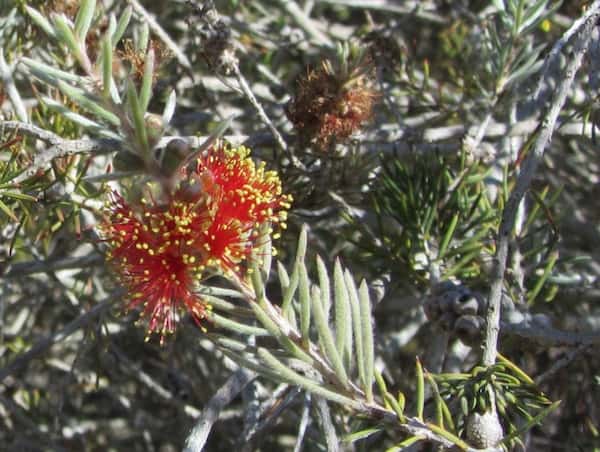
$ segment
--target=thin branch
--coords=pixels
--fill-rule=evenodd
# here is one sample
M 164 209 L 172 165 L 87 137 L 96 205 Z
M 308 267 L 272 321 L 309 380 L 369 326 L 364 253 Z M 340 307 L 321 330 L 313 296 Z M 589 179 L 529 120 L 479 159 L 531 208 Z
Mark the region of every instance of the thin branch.
M 38 273 L 53 272 L 58 270 L 84 268 L 94 266 L 103 262 L 103 256 L 97 253 L 92 253 L 84 256 L 70 257 L 65 258 L 40 261 L 35 261 L 19 262 L 14 264 L 8 265 L 2 278 L 15 278 Z
M 283 151 L 287 151 L 288 147 L 285 141 L 268 116 L 254 95 L 240 69 L 238 63 L 231 64 L 234 73 L 243 92 L 257 112 L 262 121 L 267 125 L 278 145 Z
M 457 153 L 461 148 L 461 139 L 469 131 L 463 124 L 425 129 L 419 132 L 419 140 L 412 139 L 410 130 L 396 130 L 392 141 L 375 140 L 357 136 L 365 153 L 377 152 L 394 155 L 399 158 L 409 155 L 434 153 L 443 154 Z M 93 153 L 98 154 L 129 150 L 123 141 L 107 138 L 85 138 L 73 140 L 64 139 L 57 135 L 30 124 L 17 121 L 1 121 L 0 130 L 16 131 L 51 144 L 49 148 L 39 153 L 27 171 L 17 178 L 16 183 L 21 182 L 49 164 L 52 159 L 78 153 Z M 523 136 L 535 131 L 540 123 L 532 118 L 518 122 L 511 127 L 501 123 L 490 123 L 485 132 L 485 138 L 492 139 L 507 136 Z M 245 144 L 249 147 L 272 144 L 274 139 L 281 146 L 275 134 L 260 133 L 252 135 L 227 135 L 222 138 L 234 144 Z M 597 133 L 600 129 L 591 123 L 570 122 L 562 125 L 557 131 L 562 136 L 584 137 L 591 139 L 595 130 Z M 184 139 L 192 148 L 199 147 L 209 137 L 205 136 L 164 136 L 155 147 L 160 148 L 165 146 L 173 139 Z M 295 156 L 291 157 L 298 168 L 302 165 Z M 285 145 L 285 140 L 280 136 Z
M 540 384 L 546 381 L 553 376 L 559 371 L 570 364 L 574 360 L 580 355 L 591 350 L 593 346 L 590 344 L 582 344 L 576 348 L 567 352 L 565 355 L 553 363 L 553 365 L 546 371 L 535 379 L 536 384 Z
M 339 445 L 339 441 L 331 418 L 331 414 L 327 402 L 322 397 L 314 396 L 313 401 L 317 410 L 318 416 L 325 438 L 328 452 L 336 452 L 340 450 Z
M 129 373 L 136 379 L 154 393 L 166 402 L 176 407 L 181 410 L 187 415 L 193 418 L 198 418 L 200 415 L 200 411 L 196 408 L 179 400 L 172 392 L 166 389 L 149 374 L 143 370 L 140 366 L 134 363 L 122 352 L 113 344 L 110 344 L 110 349 L 117 357 L 128 369 Z
M 597 16 L 600 5 L 600 2 L 597 0 L 594 4 L 587 8 L 582 16 L 574 22 L 571 26 L 555 43 L 553 47 L 546 57 L 542 68 L 540 72 L 539 82 L 532 97 L 533 102 L 537 104 L 540 102 L 540 96 L 544 83 L 548 77 L 550 69 L 553 64 L 557 62 L 558 58 L 561 53 L 564 46 L 568 43 L 570 39 L 582 30 L 582 28 L 588 24 L 591 18 Z
M 545 327 L 538 325 L 531 325 L 526 321 L 517 323 L 501 322 L 501 331 L 502 335 L 518 336 L 530 342 L 538 344 L 544 347 L 560 347 L 564 346 L 577 347 L 583 345 L 593 345 L 600 344 L 600 332 L 571 332 Z
M 190 72 L 192 68 L 191 63 L 185 54 L 156 21 L 153 16 L 149 14 L 147 10 L 136 0 L 128 0 L 128 1 L 136 12 L 146 21 L 149 27 L 165 44 L 173 53 L 180 64 Z
M 54 345 L 64 340 L 78 330 L 88 325 L 102 315 L 110 306 L 112 302 L 119 294 L 114 294 L 93 307 L 69 323 L 60 331 L 50 336 L 43 338 L 36 343 L 27 351 L 16 356 L 10 363 L 0 370 L 0 382 L 4 381 L 7 377 L 25 368 L 32 360 L 37 358 Z
M 333 47 L 332 41 L 314 25 L 312 21 L 298 5 L 296 2 L 287 0 L 279 0 L 280 5 L 292 18 L 301 29 L 314 41 L 318 44 L 329 47 Z
M 244 446 L 242 450 L 253 450 L 252 443 L 255 439 L 258 436 L 276 421 L 281 415 L 283 411 L 287 409 L 296 398 L 301 391 L 299 387 L 293 387 L 283 382 L 279 387 L 275 389 L 270 397 L 260 405 L 254 424 L 250 424 L 245 428 L 245 432 L 242 439 Z
M 432 22 L 442 24 L 447 23 L 448 19 L 434 12 L 435 7 L 435 3 L 431 2 L 415 1 L 403 1 L 401 5 L 397 2 L 393 2 L 384 0 L 321 0 L 321 3 L 326 3 L 353 8 L 373 10 L 402 15 L 408 15 Z
M 202 412 L 198 421 L 191 431 L 186 440 L 184 448 L 184 452 L 201 452 L 205 445 L 213 425 L 217 421 L 220 411 L 234 399 L 246 385 L 256 377 L 255 373 L 246 369 L 240 368 L 231 375 L 227 381 L 215 394 L 210 400 Z
M 483 358 L 483 365 L 492 365 L 496 360 L 498 336 L 500 324 L 500 307 L 510 240 L 515 223 L 518 207 L 526 192 L 544 155 L 545 148 L 552 136 L 560 112 L 564 104 L 575 75 L 581 64 L 591 37 L 591 32 L 600 14 L 600 1 L 596 1 L 590 9 L 594 9 L 595 13 L 590 15 L 575 44 L 564 72 L 564 76 L 556 88 L 550 107 L 538 129 L 535 143 L 523 163 L 521 171 L 503 213 L 498 235 L 499 235 L 486 318 L 486 331 Z
M 305 394 L 301 417 L 300 422 L 298 428 L 298 433 L 296 437 L 296 441 L 294 449 L 294 452 L 299 452 L 301 451 L 307 429 L 310 422 L 310 402 L 311 398 L 309 393 Z

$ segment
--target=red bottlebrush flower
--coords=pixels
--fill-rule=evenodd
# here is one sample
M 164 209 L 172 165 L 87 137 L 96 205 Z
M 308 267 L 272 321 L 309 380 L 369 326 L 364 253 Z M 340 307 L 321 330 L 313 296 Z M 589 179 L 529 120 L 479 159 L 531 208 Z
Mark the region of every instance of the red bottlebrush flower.
M 233 149 L 218 143 L 199 159 L 194 170 L 184 174 L 173 194 L 164 193 L 165 201 L 159 203 L 152 197 L 139 205 L 131 206 L 116 192 L 109 207 L 107 219 L 98 227 L 109 246 L 108 258 L 129 294 L 129 308 L 142 307 L 142 315 L 148 317 L 148 331 L 160 333 L 162 343 L 165 334 L 174 331 L 180 311 L 189 311 L 199 325 L 210 307 L 194 292 L 196 282 L 207 272 L 227 275 L 240 272 L 240 264 L 249 258 L 257 244 L 259 227 L 266 222 L 276 223 L 285 228 L 286 211 L 290 205 L 291 197 L 281 194 L 281 183 L 275 172 L 265 170 L 263 164 L 256 166 L 249 156 L 249 150 L 242 147 Z
M 196 169 L 196 173 L 203 183 L 203 187 L 209 198 L 209 204 L 216 207 L 222 219 L 236 219 L 242 224 L 251 223 L 253 227 L 265 221 L 280 223 L 284 228 L 287 212 L 292 198 L 282 194 L 281 182 L 275 171 L 266 171 L 264 163 L 257 165 L 249 158 L 250 150 L 242 146 L 235 148 L 230 148 L 218 143 L 206 156 L 199 159 Z
M 113 265 L 121 283 L 128 289 L 130 300 L 128 308 L 142 307 L 142 315 L 149 317 L 148 326 L 148 333 L 156 332 L 160 334 L 162 343 L 166 334 L 174 331 L 179 311 L 183 308 L 189 312 L 198 323 L 206 316 L 207 305 L 193 292 L 195 276 L 202 272 L 203 266 L 194 256 L 192 246 L 195 229 L 200 228 L 203 221 L 201 214 L 190 209 L 185 203 L 173 202 L 164 209 L 156 205 L 146 203 L 141 205 L 139 212 L 134 211 L 119 194 L 114 193 L 114 198 L 109 208 L 109 219 L 100 225 L 100 229 L 110 248 L 107 256 Z

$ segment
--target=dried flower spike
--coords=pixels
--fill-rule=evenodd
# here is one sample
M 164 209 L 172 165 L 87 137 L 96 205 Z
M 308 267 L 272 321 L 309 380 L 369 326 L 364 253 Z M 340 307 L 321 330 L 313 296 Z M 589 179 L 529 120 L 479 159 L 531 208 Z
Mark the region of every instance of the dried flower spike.
M 259 231 L 265 222 L 273 223 L 285 228 L 286 211 L 290 206 L 291 197 L 282 194 L 281 183 L 276 173 L 265 169 L 263 164 L 257 166 L 250 158 L 250 151 L 244 147 L 232 148 L 218 142 L 200 158 L 192 169 L 183 169 L 179 182 L 172 193 L 163 193 L 156 197 L 151 196 L 134 205 L 129 205 L 121 195 L 114 193 L 107 209 L 107 219 L 98 227 L 109 248 L 107 256 L 121 282 L 128 290 L 130 309 L 142 306 L 142 315 L 148 317 L 148 333 L 160 333 L 162 344 L 165 335 L 174 331 L 181 311 L 188 311 L 200 326 L 210 306 L 195 293 L 195 285 L 200 279 L 213 274 L 220 274 L 226 277 L 242 272 L 241 264 L 251 256 L 261 240 Z
M 299 80 L 296 94 L 286 107 L 286 114 L 296 129 L 301 140 L 305 142 L 313 142 L 324 151 L 332 145 L 349 137 L 371 118 L 373 105 L 378 93 L 372 88 L 372 79 L 373 65 L 368 53 L 354 45 L 346 44 L 338 47 L 338 53 L 335 66 L 328 60 L 324 60 L 319 68 L 310 70 L 307 75 Z

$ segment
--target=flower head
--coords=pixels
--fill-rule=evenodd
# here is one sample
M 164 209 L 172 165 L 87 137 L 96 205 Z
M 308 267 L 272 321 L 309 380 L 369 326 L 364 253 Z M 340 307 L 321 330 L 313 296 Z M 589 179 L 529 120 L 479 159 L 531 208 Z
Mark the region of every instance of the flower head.
M 187 310 L 199 324 L 206 317 L 209 306 L 195 293 L 195 285 L 204 276 L 217 273 L 226 276 L 242 271 L 241 264 L 251 256 L 259 237 L 258 230 L 264 222 L 273 222 L 285 227 L 286 211 L 292 198 L 282 194 L 280 181 L 275 172 L 265 170 L 263 164 L 256 166 L 249 156 L 249 150 L 242 147 L 234 148 L 218 143 L 199 159 L 193 169 L 183 171 L 179 185 L 172 193 L 163 193 L 159 199 L 151 196 L 134 205 L 129 205 L 121 195 L 114 193 L 107 209 L 107 219 L 98 227 L 109 248 L 107 256 L 119 278 L 128 291 L 130 308 L 142 307 L 142 315 L 148 317 L 148 331 L 160 333 L 162 342 L 166 334 L 174 331 L 180 312 Z
M 367 53 L 355 46 L 345 45 L 338 50 L 338 59 L 335 65 L 325 59 L 319 67 L 308 71 L 306 75 L 299 80 L 296 95 L 286 106 L 286 114 L 296 129 L 300 138 L 306 141 L 313 141 L 320 149 L 327 149 L 330 145 L 349 137 L 371 118 L 373 106 L 378 93 L 372 88 L 371 74 L 373 67 L 372 62 Z

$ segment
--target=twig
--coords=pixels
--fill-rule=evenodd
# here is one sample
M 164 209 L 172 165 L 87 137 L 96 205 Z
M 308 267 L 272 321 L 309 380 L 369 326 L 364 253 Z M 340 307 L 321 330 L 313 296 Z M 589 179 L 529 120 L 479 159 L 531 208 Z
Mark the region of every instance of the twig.
M 320 0 L 321 3 L 326 3 L 354 8 L 374 10 L 403 15 L 409 15 L 432 22 L 441 24 L 446 23 L 449 19 L 428 10 L 434 8 L 435 4 L 431 2 L 415 1 L 403 1 L 401 6 L 398 2 L 394 3 L 390 1 L 382 0 Z
M 240 368 L 231 375 L 227 381 L 215 394 L 210 400 L 202 412 L 198 421 L 191 431 L 186 440 L 184 448 L 184 452 L 201 452 L 205 445 L 213 425 L 217 421 L 220 411 L 235 398 L 246 385 L 256 377 L 255 373 L 246 369 Z
M 103 261 L 103 257 L 97 253 L 93 253 L 84 256 L 70 257 L 65 258 L 40 261 L 35 261 L 19 262 L 8 266 L 2 276 L 4 278 L 15 278 L 37 273 L 50 272 L 67 269 L 83 268 L 97 265 Z
M 60 331 L 50 336 L 43 338 L 36 343 L 27 351 L 18 355 L 10 363 L 0 370 L 0 383 L 9 376 L 27 366 L 33 360 L 57 343 L 62 341 L 81 328 L 86 326 L 104 313 L 118 294 L 113 294 L 112 296 L 96 305 L 69 323 Z
M 243 437 L 244 446 L 242 451 L 253 451 L 252 442 L 270 426 L 274 425 L 275 421 L 280 418 L 282 412 L 288 408 L 301 391 L 299 387 L 292 387 L 284 382 L 277 388 L 273 392 L 272 396 L 262 404 L 259 408 L 256 424 L 250 425 Z
M 518 336 L 531 342 L 547 347 L 592 345 L 600 344 L 600 332 L 572 332 L 549 328 L 538 325 L 529 325 L 527 321 L 517 323 L 501 322 L 501 334 L 508 335 Z
M 510 238 L 515 224 L 516 214 L 520 203 L 531 182 L 544 153 L 545 148 L 551 138 L 560 112 L 563 106 L 576 73 L 581 64 L 591 37 L 591 32 L 600 14 L 600 1 L 596 1 L 590 9 L 594 9 L 595 13 L 589 16 L 574 46 L 570 60 L 565 68 L 564 75 L 556 89 L 549 109 L 540 125 L 538 135 L 532 148 L 523 163 L 521 172 L 504 210 L 499 230 L 499 236 L 486 317 L 486 331 L 483 358 L 483 365 L 492 365 L 496 360 L 498 336 L 500 321 L 500 311 L 502 292 L 507 261 Z
M 412 141 L 408 130 L 396 130 L 392 141 L 374 140 L 357 136 L 365 153 L 377 152 L 394 155 L 399 158 L 409 155 L 433 153 L 446 154 L 457 153 L 461 145 L 460 139 L 468 130 L 463 124 L 425 129 L 419 133 L 419 142 Z M 55 158 L 77 153 L 107 153 L 127 150 L 126 144 L 118 140 L 106 138 L 85 138 L 73 140 L 64 139 L 39 127 L 18 121 L 2 121 L 0 125 L 0 129 L 20 132 L 28 136 L 42 140 L 52 145 L 49 149 L 43 151 L 29 169 L 26 175 L 21 175 L 17 181 L 21 181 L 42 168 Z M 521 136 L 529 134 L 539 126 L 538 120 L 526 119 L 515 124 L 511 127 L 501 123 L 491 123 L 486 129 L 485 138 L 496 138 L 506 136 Z M 592 138 L 593 130 L 600 130 L 594 124 L 580 122 L 571 122 L 561 125 L 557 132 L 564 136 Z M 272 144 L 275 135 L 264 133 L 250 135 L 227 135 L 222 138 L 234 144 L 244 143 L 249 147 Z M 157 145 L 158 148 L 164 147 L 173 139 L 183 139 L 193 148 L 200 146 L 208 137 L 204 136 L 164 136 Z M 294 155 L 294 163 L 298 160 Z
M 567 366 L 582 353 L 586 352 L 592 348 L 591 344 L 582 344 L 576 348 L 567 352 L 563 357 L 556 361 L 554 363 L 549 369 L 535 379 L 536 384 L 540 384 L 544 382 L 550 378 L 556 373 L 563 368 Z
M 327 36 L 317 29 L 311 20 L 299 6 L 295 1 L 285 0 L 279 0 L 280 6 L 291 16 L 298 26 L 302 28 L 317 44 L 324 45 L 328 47 L 333 47 L 333 43 Z
M 294 452 L 300 452 L 302 449 L 302 447 L 307 428 L 310 422 L 310 394 L 306 393 L 304 399 L 302 413 L 300 421 L 298 428 L 298 432 L 294 449 Z
M 173 53 L 182 66 L 189 71 L 191 71 L 192 67 L 190 62 L 186 55 L 180 50 L 178 46 L 140 3 L 136 0 L 128 0 L 128 1 L 136 12 L 147 22 L 149 27 L 167 46 Z
M 128 367 L 131 375 L 166 402 L 182 410 L 187 415 L 193 418 L 200 416 L 200 411 L 196 408 L 179 400 L 172 392 L 166 389 L 155 380 L 152 376 L 147 373 L 139 366 L 135 364 L 120 350 L 114 345 L 114 344 L 110 344 L 110 349 L 117 357 L 118 359 Z
M 313 396 L 313 401 L 317 410 L 318 416 L 325 438 L 328 452 L 337 452 L 339 449 L 339 441 L 331 418 L 331 414 L 327 402 L 321 397 Z
M 257 112 L 261 119 L 270 130 L 278 145 L 283 151 L 287 151 L 288 147 L 285 141 L 268 116 L 254 95 L 240 69 L 238 64 L 232 64 L 231 67 L 243 92 Z
M 542 68 L 540 72 L 539 81 L 535 91 L 532 96 L 533 102 L 537 104 L 540 100 L 539 97 L 543 87 L 543 85 L 548 76 L 549 71 L 551 67 L 557 60 L 564 46 L 568 43 L 570 39 L 580 31 L 592 17 L 597 15 L 600 2 L 597 0 L 596 2 L 586 9 L 583 15 L 573 23 L 569 29 L 556 41 L 553 47 L 546 57 Z

